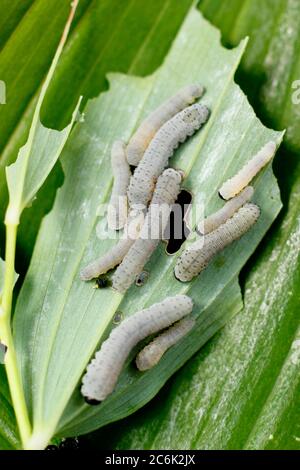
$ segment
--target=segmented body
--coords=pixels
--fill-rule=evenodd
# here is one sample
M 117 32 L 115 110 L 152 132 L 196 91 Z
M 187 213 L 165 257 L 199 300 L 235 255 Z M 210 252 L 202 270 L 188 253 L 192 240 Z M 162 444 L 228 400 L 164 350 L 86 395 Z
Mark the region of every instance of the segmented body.
M 127 158 L 130 165 L 137 166 L 140 161 L 150 142 L 156 133 L 161 127 L 166 122 L 183 109 L 189 105 L 195 102 L 196 99 L 201 97 L 204 91 L 202 86 L 192 84 L 184 87 L 181 89 L 173 96 L 164 102 L 145 119 L 133 135 L 130 140 L 127 147 Z
M 188 296 L 182 295 L 167 298 L 163 301 L 155 304 L 148 308 L 138 312 L 126 319 L 119 325 L 113 329 L 107 340 L 103 342 L 100 349 L 88 366 L 86 373 L 83 377 L 81 391 L 83 396 L 90 400 L 102 401 L 114 390 L 120 374 L 125 363 L 133 347 L 148 336 L 156 333 L 191 313 L 193 306 L 193 302 Z
M 177 261 L 175 268 L 175 275 L 178 280 L 185 282 L 189 281 L 207 267 L 212 258 L 219 252 L 246 233 L 258 220 L 260 213 L 259 207 L 254 204 L 247 203 L 243 206 L 229 220 L 214 231 L 200 238 L 186 249 L 181 255 Z

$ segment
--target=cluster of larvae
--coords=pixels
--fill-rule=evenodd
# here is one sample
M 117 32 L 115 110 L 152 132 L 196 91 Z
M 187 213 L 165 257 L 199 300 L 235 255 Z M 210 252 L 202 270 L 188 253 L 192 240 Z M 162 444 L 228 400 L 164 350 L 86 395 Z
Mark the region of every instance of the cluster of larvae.
M 117 141 L 112 145 L 111 159 L 114 181 L 107 217 L 108 225 L 113 230 L 124 229 L 122 238 L 110 251 L 84 268 L 80 273 L 81 279 L 86 281 L 96 278 L 118 266 L 112 277 L 112 288 L 123 294 L 140 276 L 145 265 L 163 237 L 172 207 L 178 196 L 183 177 L 182 171 L 166 167 L 176 148 L 205 124 L 210 116 L 209 109 L 204 105 L 194 102 L 204 94 L 203 86 L 189 85 L 178 92 L 145 119 L 132 137 L 127 146 L 121 141 Z M 165 329 L 161 334 L 139 352 L 136 358 L 136 364 L 139 370 L 144 371 L 156 365 L 164 353 L 190 331 L 196 322 L 191 315 L 193 304 L 191 299 L 184 295 L 177 295 L 134 314 L 113 329 L 108 339 L 102 343 L 101 348 L 90 363 L 83 378 L 81 391 L 87 402 L 92 404 L 101 402 L 113 392 L 122 369 L 133 348 L 142 340 Z M 265 166 L 275 154 L 276 146 L 275 142 L 269 142 L 232 178 L 223 184 L 219 192 L 220 196 L 227 201 L 223 208 L 200 223 L 197 230 L 202 236 L 185 250 L 178 259 L 175 268 L 175 277 L 182 282 L 189 281 L 203 270 L 218 252 L 247 232 L 257 220 L 260 214 L 258 206 L 249 202 L 253 195 L 253 188 L 247 185 L 261 168 Z M 137 167 L 132 175 L 130 165 Z
M 115 142 L 112 147 L 111 159 L 114 181 L 107 217 L 109 229 L 117 230 L 124 229 L 123 235 L 119 242 L 107 253 L 81 270 L 81 279 L 86 281 L 97 277 L 118 266 L 112 277 L 112 288 L 123 294 L 135 281 L 141 272 L 162 238 L 167 225 L 172 206 L 175 202 L 179 193 L 183 176 L 183 172 L 171 168 L 167 168 L 169 160 L 176 148 L 205 124 L 209 117 L 209 111 L 206 105 L 194 102 L 204 94 L 204 87 L 196 85 L 190 85 L 185 87 L 164 103 L 144 120 L 130 140 L 127 146 L 121 141 Z M 130 165 L 137 167 L 131 175 Z
M 177 260 L 174 272 L 177 279 L 183 282 L 187 282 L 191 280 L 207 267 L 214 256 L 226 247 L 243 236 L 257 221 L 260 215 L 260 209 L 257 205 L 248 202 L 252 197 L 254 192 L 253 187 L 248 185 L 255 176 L 273 157 L 276 151 L 276 142 L 270 141 L 234 176 L 225 182 L 219 190 L 219 194 L 223 199 L 227 201 L 221 209 L 215 213 L 209 216 L 198 225 L 197 230 L 202 236 L 182 252 L 181 256 Z
M 165 351 L 191 330 L 196 320 L 191 316 L 193 305 L 192 299 L 185 295 L 178 295 L 166 299 L 134 314 L 123 321 L 113 329 L 107 340 L 103 342 L 100 349 L 90 363 L 84 376 L 82 382 L 81 392 L 89 404 L 98 404 L 113 392 L 124 365 L 133 348 L 145 338 L 173 325 L 156 338 L 137 355 L 136 364 L 140 370 L 146 370 L 157 364 Z

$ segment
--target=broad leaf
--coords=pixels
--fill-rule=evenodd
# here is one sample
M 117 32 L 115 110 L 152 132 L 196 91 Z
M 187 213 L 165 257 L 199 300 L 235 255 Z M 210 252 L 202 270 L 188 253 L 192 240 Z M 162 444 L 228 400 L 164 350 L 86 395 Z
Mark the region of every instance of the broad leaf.
M 251 275 L 246 285 L 245 310 L 216 337 L 177 376 L 170 388 L 166 388 L 148 407 L 120 426 L 114 426 L 93 436 L 91 441 L 95 447 L 126 448 L 196 447 L 235 448 L 300 449 L 299 425 L 300 393 L 298 352 L 299 322 L 298 318 L 299 290 L 299 156 L 285 151 L 276 158 L 276 169 L 286 209 L 261 247 L 262 257 L 254 259 L 244 274 L 248 274 L 251 266 Z M 208 18 L 221 28 L 225 42 L 233 46 L 243 37 L 249 34 L 250 41 L 236 76 L 260 114 L 279 129 L 283 124 L 289 128 L 284 140 L 288 146 L 297 149 L 300 123 L 299 105 L 291 106 L 292 81 L 299 76 L 299 58 L 297 54 L 300 32 L 298 17 L 299 2 L 223 0 L 202 0 L 200 6 Z M 277 83 L 278 88 L 276 94 L 272 87 L 264 86 L 264 92 L 259 93 L 264 81 Z M 276 43 L 280 44 L 280 51 L 289 50 L 288 55 L 276 51 Z M 249 327 L 248 333 L 241 338 L 237 331 L 244 331 Z M 208 374 L 214 369 L 217 364 L 218 370 L 213 378 Z M 283 80 L 276 81 L 277 74 L 283 75 Z M 282 31 L 291 32 L 280 39 Z M 229 355 L 233 355 L 236 365 L 229 359 Z M 106 435 L 115 437 L 109 440 L 104 439 Z M 245 368 L 239 367 L 242 360 Z M 229 426 L 224 430 L 224 423 Z
M 283 449 L 299 449 L 300 361 L 300 334 L 298 313 L 300 276 L 299 265 L 300 221 L 300 181 L 294 186 L 288 215 L 272 241 L 268 239 L 264 255 L 260 258 L 256 269 L 246 283 L 245 296 L 245 310 L 239 314 L 194 358 L 179 373 L 168 390 L 146 410 L 119 426 L 108 429 L 94 437 L 94 442 L 110 448 L 125 449 Z M 105 435 L 114 436 L 109 442 Z
M 215 261 L 200 277 L 190 284 L 182 284 L 174 279 L 173 268 L 176 257 L 166 257 L 162 246 L 149 263 L 150 279 L 142 289 L 133 286 L 123 298 L 109 289 L 94 291 L 89 284 L 79 282 L 78 271 L 89 260 L 107 250 L 116 241 L 107 239 L 99 242 L 94 229 L 99 221 L 99 231 L 105 232 L 105 218 L 97 219 L 97 209 L 109 196 L 111 181 L 109 153 L 112 142 L 117 137 L 128 138 L 139 120 L 166 97 L 183 85 L 196 81 L 204 84 L 208 90 L 204 100 L 213 111 L 207 126 L 177 152 L 171 164 L 186 171 L 185 187 L 193 191 L 195 204 L 205 201 L 207 213 L 222 205 L 216 193 L 220 183 L 237 169 L 268 140 L 273 139 L 280 143 L 283 134 L 264 128 L 254 114 L 245 97 L 232 80 L 246 43 L 231 52 L 220 46 L 218 33 L 194 9 L 188 16 L 163 66 L 153 75 L 144 79 L 115 75 L 110 77 L 110 91 L 87 105 L 85 122 L 78 124 L 63 154 L 62 162 L 66 180 L 57 197 L 52 212 L 44 219 L 28 274 L 18 301 L 15 318 L 15 335 L 27 400 L 32 415 L 35 441 L 45 445 L 55 431 L 64 434 L 76 434 L 88 431 L 113 420 L 128 415 L 151 399 L 167 379 L 229 319 L 242 307 L 237 282 L 238 273 L 269 227 L 281 207 L 277 186 L 270 168 L 260 174 L 255 183 L 255 200 L 262 208 L 262 216 L 254 230 L 219 256 Z M 195 310 L 199 315 L 196 329 L 180 344 L 169 351 L 158 366 L 144 374 L 139 373 L 129 364 L 123 374 L 116 392 L 98 408 L 89 408 L 79 395 L 78 382 L 89 358 L 109 325 L 117 309 L 127 315 L 166 296 L 187 291 L 195 301 Z M 67 409 L 65 409 L 74 390 L 75 392 Z

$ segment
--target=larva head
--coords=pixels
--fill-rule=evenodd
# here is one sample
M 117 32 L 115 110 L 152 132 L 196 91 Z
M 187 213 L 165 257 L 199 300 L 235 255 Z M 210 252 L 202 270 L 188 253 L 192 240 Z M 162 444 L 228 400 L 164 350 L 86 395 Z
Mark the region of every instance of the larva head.
M 201 104 L 196 103 L 186 108 L 182 111 L 182 119 L 185 123 L 190 125 L 193 129 L 199 129 L 201 125 L 205 123 L 208 120 L 210 113 L 209 109 L 205 106 Z
M 253 225 L 259 218 L 261 213 L 260 207 L 255 204 L 251 203 L 246 203 L 239 211 L 239 213 L 243 213 L 247 214 L 249 221 L 252 221 Z
M 185 295 L 179 295 L 181 294 L 174 296 L 175 302 L 182 307 L 182 309 L 186 314 L 186 315 L 192 312 L 193 306 L 193 301 L 189 296 Z
M 167 168 L 162 174 L 161 176 L 172 179 L 175 182 L 179 184 L 181 183 L 182 179 L 182 173 L 179 171 L 172 168 Z M 160 178 L 160 176 L 158 179 L 159 182 Z
M 253 186 L 250 186 L 250 185 L 246 187 L 241 193 L 245 199 L 249 201 L 253 196 L 254 192 L 254 190 Z
M 163 351 L 160 354 L 160 350 L 161 349 L 157 348 L 157 344 L 153 342 L 149 344 L 137 355 L 136 360 L 136 364 L 137 368 L 141 371 L 145 371 L 151 368 L 158 363 L 162 355 Z
M 189 103 L 193 103 L 195 100 L 199 98 L 204 94 L 205 90 L 203 86 L 196 84 L 191 84 L 186 87 L 184 91 L 185 91 L 188 97 L 188 101 Z
M 112 146 L 111 155 L 112 153 L 112 158 L 116 155 L 120 155 L 125 157 L 125 149 L 126 147 L 124 141 L 120 140 L 117 140 L 113 142 Z
M 272 158 L 276 151 L 277 146 L 275 142 L 274 141 L 270 141 L 262 148 L 262 152 L 263 152 L 268 156 L 271 158 Z

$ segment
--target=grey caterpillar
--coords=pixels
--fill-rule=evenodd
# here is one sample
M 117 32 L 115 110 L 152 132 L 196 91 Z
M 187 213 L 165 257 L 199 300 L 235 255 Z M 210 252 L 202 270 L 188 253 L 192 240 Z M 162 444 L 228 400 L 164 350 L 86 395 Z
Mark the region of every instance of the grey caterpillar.
M 175 275 L 178 280 L 185 282 L 189 281 L 207 267 L 212 258 L 219 252 L 234 241 L 238 239 L 248 231 L 256 222 L 260 215 L 260 210 L 257 205 L 248 203 L 242 207 L 229 219 L 222 225 L 214 231 L 196 241 L 185 250 L 178 259 L 175 268 Z
M 164 124 L 156 134 L 150 143 L 140 162 L 130 180 L 128 192 L 128 199 L 130 207 L 135 207 L 139 205 L 147 206 L 151 198 L 154 188 L 157 179 L 167 165 L 170 158 L 180 142 L 184 142 L 188 136 L 193 135 L 207 120 L 209 116 L 209 109 L 205 106 L 197 103 L 186 108 Z
M 111 154 L 111 163 L 114 180 L 110 201 L 108 207 L 107 219 L 109 228 L 113 230 L 118 230 L 124 227 L 127 219 L 127 191 L 131 175 L 130 167 L 127 161 L 125 149 L 125 145 L 123 141 L 118 140 L 113 143 Z
M 224 199 L 227 200 L 239 193 L 242 189 L 246 187 L 249 183 L 264 166 L 272 159 L 275 154 L 276 150 L 276 142 L 270 141 L 234 176 L 225 182 L 222 186 L 219 191 L 220 196 Z
M 253 186 L 247 186 L 241 193 L 225 203 L 223 207 L 219 210 L 207 217 L 198 225 L 197 229 L 200 233 L 204 235 L 216 230 L 219 226 L 223 224 L 237 212 L 240 207 L 241 207 L 252 198 L 254 191 Z
M 191 313 L 193 306 L 193 302 L 188 296 L 182 295 L 167 298 L 163 301 L 155 304 L 148 308 L 140 311 L 129 317 L 111 331 L 110 335 L 107 340 L 103 342 L 100 349 L 88 366 L 82 381 L 81 393 L 87 400 L 100 402 L 113 392 L 123 367 L 132 349 L 142 340 L 148 336 L 154 334 L 167 327 Z
M 140 214 L 133 219 L 129 219 L 126 226 L 123 236 L 118 243 L 114 246 L 104 255 L 92 262 L 83 269 L 81 270 L 80 275 L 81 280 L 87 281 L 96 278 L 102 274 L 104 274 L 111 269 L 120 264 L 124 257 L 127 253 L 134 242 L 137 238 L 140 230 L 143 223 L 143 216 L 144 215 Z
M 192 84 L 184 87 L 181 89 L 173 96 L 166 101 L 148 116 L 141 124 L 130 140 L 127 147 L 127 158 L 130 165 L 137 166 L 153 137 L 163 124 L 187 106 L 195 102 L 195 100 L 203 95 L 205 89 L 201 86 Z
M 169 167 L 158 179 L 151 203 L 138 239 L 132 245 L 112 277 L 112 284 L 113 288 L 122 293 L 127 290 L 141 272 L 155 249 L 162 238 L 164 231 L 167 225 L 172 205 L 174 204 L 180 191 L 181 173 Z
M 137 356 L 136 361 L 137 368 L 141 371 L 147 370 L 155 366 L 160 360 L 163 355 L 170 347 L 174 345 L 188 333 L 194 327 L 195 323 L 195 319 L 191 317 L 186 317 L 181 320 L 166 330 L 152 341 L 152 342 L 143 348 Z

